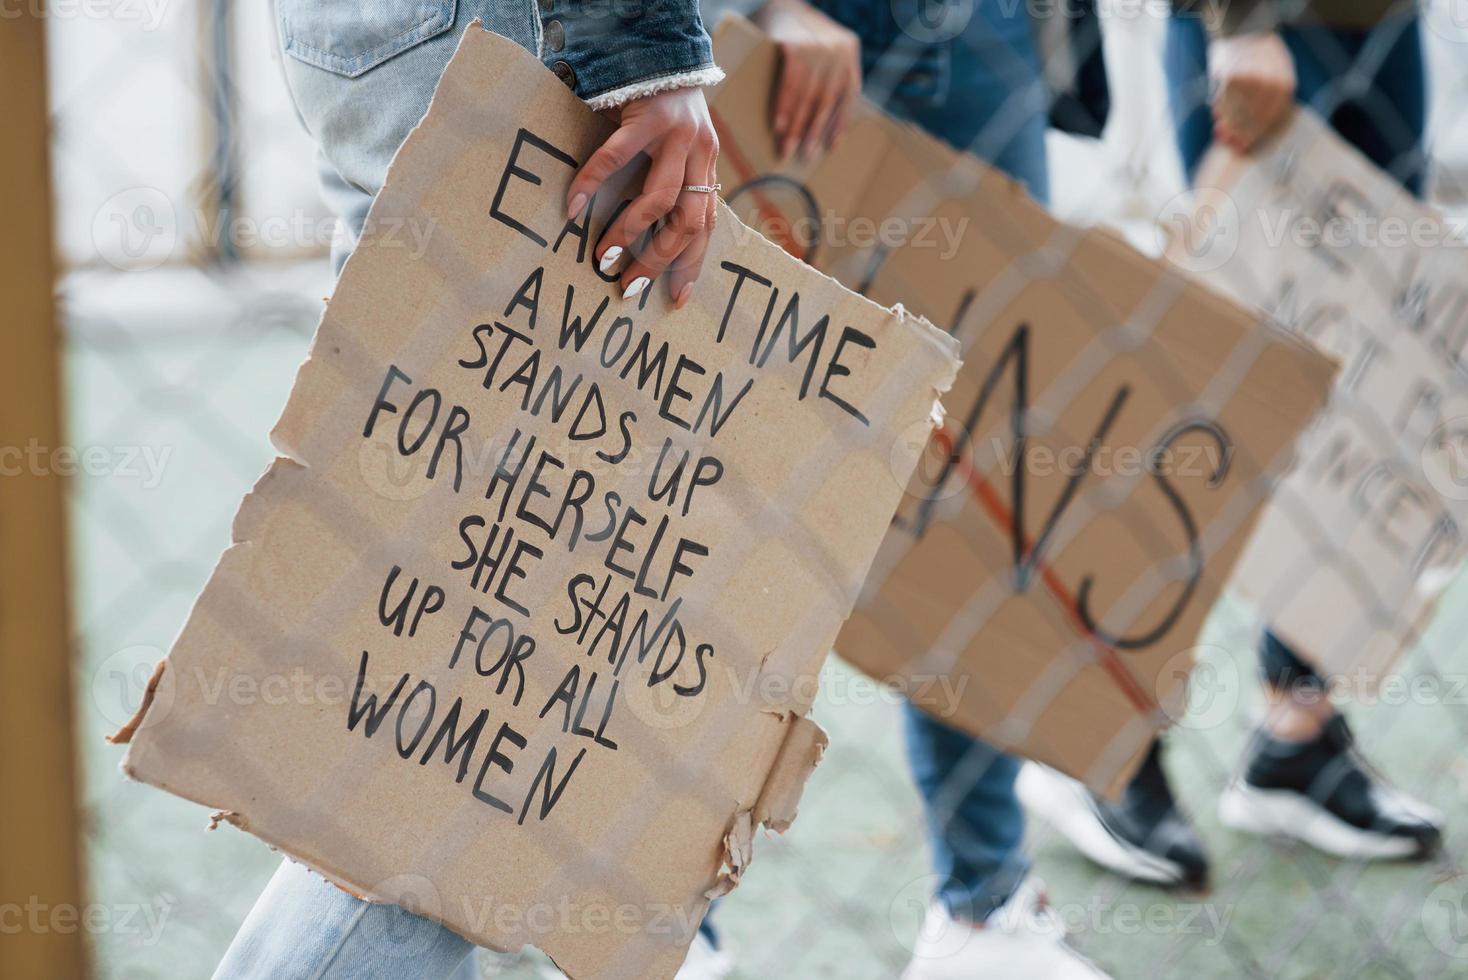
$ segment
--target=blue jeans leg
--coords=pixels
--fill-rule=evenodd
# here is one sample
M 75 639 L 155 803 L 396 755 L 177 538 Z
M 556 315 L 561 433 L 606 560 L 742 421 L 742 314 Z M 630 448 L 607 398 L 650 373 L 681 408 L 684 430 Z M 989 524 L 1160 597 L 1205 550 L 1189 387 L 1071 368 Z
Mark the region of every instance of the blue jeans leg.
M 1169 107 L 1180 157 L 1187 182 L 1193 184 L 1198 166 L 1212 143 L 1214 123 L 1211 110 L 1207 60 L 1208 33 L 1202 20 L 1195 17 L 1173 16 L 1168 23 L 1164 53 L 1164 67 L 1169 89 Z
M 1417 197 L 1423 194 L 1427 167 L 1424 140 L 1426 120 L 1426 79 L 1419 24 L 1416 16 L 1394 16 L 1369 31 L 1345 31 L 1317 25 L 1290 26 L 1280 30 L 1295 63 L 1298 80 L 1297 99 L 1326 119 L 1340 136 Z
M 1048 201 L 1048 164 L 1045 138 L 1048 125 L 1048 93 L 1034 41 L 1035 25 L 1026 7 L 985 1 L 976 4 L 966 25 L 957 36 L 934 45 L 937 64 L 943 67 L 930 82 L 920 84 L 912 80 L 892 82 L 881 59 L 872 68 L 866 93 L 893 115 L 910 122 L 957 149 L 969 152 L 1026 185 L 1030 194 L 1042 204 Z M 913 55 L 911 48 L 898 45 L 889 54 L 903 67 Z
M 1023 853 L 1024 813 L 1013 788 L 1022 763 L 989 744 L 934 720 L 909 704 L 904 707 L 909 765 L 923 801 L 935 869 L 941 880 L 937 896 L 956 918 L 981 922 L 1009 899 L 1030 869 L 1029 858 Z M 883 97 L 884 107 L 958 149 L 970 152 L 1026 185 L 1031 195 L 1042 204 L 1048 200 L 1048 163 L 1046 155 L 1047 101 L 1034 40 L 1034 26 L 1026 7 L 980 2 L 963 32 L 947 44 L 945 81 L 928 94 L 900 87 Z
M 955 917 L 979 923 L 1007 901 L 1031 867 L 1021 847 L 1024 829 L 1024 813 L 1013 788 L 1021 765 L 1018 759 L 966 734 L 949 727 L 908 704 L 904 706 L 909 761 L 914 779 L 924 802 L 935 870 L 941 879 L 937 896 Z
M 351 896 L 299 864 L 288 860 L 283 862 L 252 909 L 215 972 L 213 980 L 444 980 L 474 975 L 467 961 L 475 946 L 447 928 L 396 905 L 369 903 Z

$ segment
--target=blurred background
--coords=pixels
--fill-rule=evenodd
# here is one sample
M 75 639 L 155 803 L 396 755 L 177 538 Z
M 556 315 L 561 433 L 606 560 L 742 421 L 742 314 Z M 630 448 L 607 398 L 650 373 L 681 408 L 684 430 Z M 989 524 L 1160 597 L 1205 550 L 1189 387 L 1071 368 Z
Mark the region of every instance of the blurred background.
M 228 827 L 209 833 L 204 809 L 120 778 L 120 750 L 102 739 L 126 720 L 224 546 L 237 503 L 273 454 L 266 440 L 332 285 L 326 256 L 333 225 L 316 194 L 312 144 L 295 117 L 280 72 L 269 5 L 213 0 L 103 0 L 54 6 L 46 18 L 48 111 L 65 445 L 84 449 L 67 484 L 75 720 L 85 901 L 102 906 L 101 926 L 84 930 L 93 972 L 106 978 L 207 977 L 279 859 L 257 840 Z M 1449 813 L 1446 850 L 1433 864 L 1365 867 L 1331 860 L 1304 848 L 1236 836 L 1218 827 L 1212 806 L 1239 756 L 1256 695 L 1253 624 L 1228 601 L 1216 610 L 1201 649 L 1212 700 L 1171 736 L 1170 772 L 1214 856 L 1216 884 L 1210 894 L 1176 896 L 1098 872 L 1036 821 L 1028 844 L 1078 947 L 1120 977 L 1468 977 L 1468 924 L 1463 867 L 1468 841 L 1468 688 L 1446 689 L 1426 703 L 1366 703 L 1351 710 L 1359 739 L 1400 785 Z M 900 717 L 892 697 L 833 659 L 816 716 L 831 732 L 831 749 L 807 789 L 801 819 L 787 836 L 760 840 L 758 860 L 718 916 L 744 978 L 884 978 L 901 972 L 930 890 L 919 806 L 900 755 Z M 1108 16 L 1106 41 L 1113 86 L 1113 118 L 1103 141 L 1053 136 L 1053 209 L 1071 221 L 1114 224 L 1144 249 L 1154 249 L 1153 216 L 1183 187 L 1165 107 L 1160 18 Z M 1432 95 L 1433 204 L 1468 214 L 1468 19 L 1443 0 L 1426 11 Z M 1468 636 L 1468 597 L 1459 583 L 1432 628 L 1441 639 Z M 484 962 L 485 974 L 535 977 L 545 963 L 532 956 Z

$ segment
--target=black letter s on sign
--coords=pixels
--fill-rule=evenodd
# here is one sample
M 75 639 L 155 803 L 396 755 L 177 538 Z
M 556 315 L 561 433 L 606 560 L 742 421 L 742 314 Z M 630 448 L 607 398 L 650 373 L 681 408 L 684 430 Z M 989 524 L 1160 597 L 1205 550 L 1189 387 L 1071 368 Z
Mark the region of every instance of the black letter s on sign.
M 1085 626 L 1091 633 L 1112 647 L 1123 649 L 1139 649 L 1152 645 L 1171 629 L 1192 597 L 1204 568 L 1203 556 L 1195 521 L 1165 473 L 1158 470 L 1160 460 L 1179 438 L 1193 432 L 1201 432 L 1212 438 L 1217 446 L 1219 454 L 1214 471 L 1208 478 L 1209 489 L 1217 488 L 1227 476 L 1232 450 L 1231 440 L 1216 422 L 1209 420 L 1192 420 L 1178 424 L 1161 439 L 1152 455 L 1150 463 L 1151 475 L 1175 511 L 1183 527 L 1188 544 L 1188 575 L 1178 599 L 1156 627 L 1138 636 L 1116 636 L 1101 628 L 1088 607 L 1094 576 L 1088 576 L 1080 583 L 1076 600 L 1077 613 Z

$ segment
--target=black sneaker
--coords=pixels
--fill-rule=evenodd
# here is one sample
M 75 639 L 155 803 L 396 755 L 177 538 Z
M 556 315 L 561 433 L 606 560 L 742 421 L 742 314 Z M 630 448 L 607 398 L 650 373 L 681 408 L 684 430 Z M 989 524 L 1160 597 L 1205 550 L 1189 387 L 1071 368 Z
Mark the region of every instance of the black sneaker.
M 1026 807 L 1057 829 L 1085 856 L 1106 869 L 1132 879 L 1158 885 L 1203 889 L 1208 885 L 1209 863 L 1200 839 L 1177 806 L 1160 761 L 1160 742 L 1155 742 L 1118 804 L 1096 797 L 1080 783 L 1056 771 L 1034 763 L 1024 765 L 1015 788 Z
M 1220 800 L 1220 820 L 1225 826 L 1245 832 L 1298 839 L 1334 856 L 1357 859 L 1419 859 L 1432 855 L 1440 845 L 1442 815 L 1433 808 L 1393 788 L 1371 773 L 1354 748 L 1354 740 L 1344 719 L 1337 714 L 1317 738 L 1309 742 L 1285 742 L 1262 732 L 1255 734 L 1243 778 L 1234 780 Z

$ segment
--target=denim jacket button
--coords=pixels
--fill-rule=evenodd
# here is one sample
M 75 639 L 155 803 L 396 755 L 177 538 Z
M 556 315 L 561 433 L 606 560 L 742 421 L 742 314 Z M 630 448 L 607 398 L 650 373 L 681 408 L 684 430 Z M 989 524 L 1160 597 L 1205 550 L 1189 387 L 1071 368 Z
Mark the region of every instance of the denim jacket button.
M 551 51 L 558 52 L 564 48 L 566 39 L 565 30 L 561 22 L 557 20 L 551 20 L 545 24 L 543 29 L 544 43 Z
M 571 89 L 574 91 L 577 84 L 577 80 L 575 72 L 571 66 L 565 60 L 558 60 L 552 66 L 552 70 L 557 77 Z

